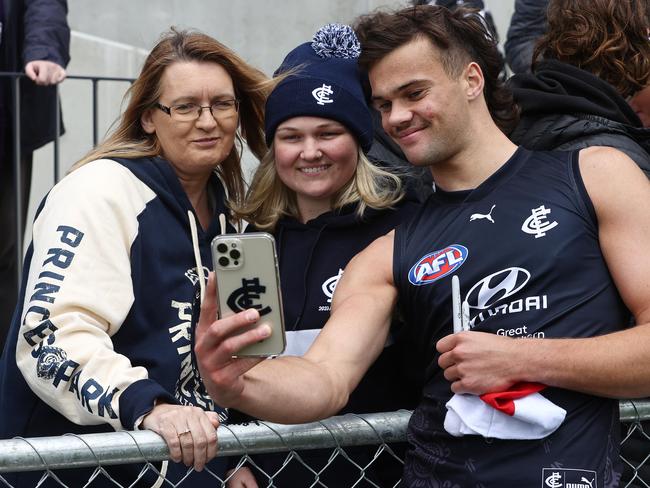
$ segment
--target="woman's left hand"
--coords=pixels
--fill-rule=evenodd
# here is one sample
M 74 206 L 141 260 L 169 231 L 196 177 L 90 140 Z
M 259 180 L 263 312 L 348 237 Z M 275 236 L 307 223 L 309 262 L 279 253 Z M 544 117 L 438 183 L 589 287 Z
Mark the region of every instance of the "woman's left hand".
M 219 424 L 219 418 L 217 412 L 205 411 L 198 407 L 175 405 L 162 403 L 155 406 L 153 410 L 143 418 L 142 428 L 151 430 L 162 436 L 168 445 L 171 459 L 176 462 L 182 461 L 188 467 L 193 466 L 196 471 L 201 471 L 208 462 L 215 457 L 217 450 L 217 438 L 216 429 Z

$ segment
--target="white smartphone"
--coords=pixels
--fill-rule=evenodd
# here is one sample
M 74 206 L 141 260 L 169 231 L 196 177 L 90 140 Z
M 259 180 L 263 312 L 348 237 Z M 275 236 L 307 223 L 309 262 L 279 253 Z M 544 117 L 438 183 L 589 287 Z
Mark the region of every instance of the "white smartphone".
M 267 357 L 281 354 L 286 346 L 286 339 L 283 316 L 278 264 L 274 237 L 267 233 L 260 232 L 256 233 L 218 235 L 212 240 L 213 261 L 217 286 L 217 299 L 219 306 L 219 319 L 252 308 L 257 309 L 260 315 L 259 321 L 250 327 L 268 323 L 272 331 L 271 337 L 246 347 L 237 352 L 237 356 L 250 356 Z

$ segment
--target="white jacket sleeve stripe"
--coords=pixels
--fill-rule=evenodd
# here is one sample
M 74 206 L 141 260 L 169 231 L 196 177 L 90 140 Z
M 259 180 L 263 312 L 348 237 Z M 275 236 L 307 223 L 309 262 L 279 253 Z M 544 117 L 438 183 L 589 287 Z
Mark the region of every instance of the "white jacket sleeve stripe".
M 133 367 L 128 358 L 114 352 L 111 336 L 118 331 L 133 303 L 133 294 L 130 261 L 130 248 L 138 233 L 138 216 L 156 195 L 122 166 L 110 160 L 100 160 L 88 164 L 69 175 L 53 188 L 34 225 L 33 240 L 34 252 L 29 270 L 21 326 L 16 352 L 17 363 L 29 386 L 40 398 L 73 422 L 80 424 L 110 423 L 116 429 L 122 428 L 119 419 L 119 395 L 131 384 L 148 376 L 143 367 Z

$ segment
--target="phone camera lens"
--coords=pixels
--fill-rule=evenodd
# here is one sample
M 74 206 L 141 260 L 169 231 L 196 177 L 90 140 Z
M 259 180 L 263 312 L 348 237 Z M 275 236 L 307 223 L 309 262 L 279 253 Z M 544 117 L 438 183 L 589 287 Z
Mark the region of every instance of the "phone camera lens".
M 241 255 L 240 251 L 239 251 L 235 249 L 231 250 L 229 254 L 231 258 L 235 259 L 239 259 Z
M 223 243 L 221 243 L 217 245 L 217 251 L 220 253 L 226 253 L 228 249 L 227 245 Z
M 240 263 L 239 262 L 235 260 L 234 263 L 235 267 L 236 266 Z
M 227 257 L 223 256 L 218 259 L 220 266 L 225 267 L 227 267 L 228 266 L 230 261 Z

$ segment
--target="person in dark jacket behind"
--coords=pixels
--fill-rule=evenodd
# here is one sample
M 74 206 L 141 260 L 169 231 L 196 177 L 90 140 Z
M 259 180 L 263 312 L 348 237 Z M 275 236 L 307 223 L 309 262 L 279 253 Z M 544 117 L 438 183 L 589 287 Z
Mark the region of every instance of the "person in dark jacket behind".
M 609 146 L 621 150 L 637 163 L 646 175 L 650 177 L 650 131 L 645 129 L 626 99 L 648 84 L 650 76 L 650 44 L 647 39 L 648 5 L 647 0 L 631 0 L 627 2 L 612 0 L 551 0 L 547 12 L 548 28 L 535 50 L 532 74 L 515 75 L 510 80 L 516 102 L 521 111 L 519 124 L 509 136 L 514 142 L 532 150 L 568 150 L 596 146 Z
M 513 74 L 530 73 L 535 46 L 546 30 L 546 11 L 549 0 L 515 0 L 513 13 L 510 22 L 504 47 L 506 61 Z
M 515 0 L 515 10 L 512 16 L 505 45 L 506 59 L 510 68 L 514 74 L 530 73 L 533 55 L 536 43 L 543 35 L 546 30 L 546 11 L 549 0 Z M 650 86 L 646 86 L 631 97 L 628 102 L 640 119 L 644 127 L 650 127 Z
M 18 296 L 17 271 L 20 264 L 17 254 L 16 245 L 24 232 L 31 182 L 33 151 L 53 140 L 56 136 L 56 91 L 54 85 L 62 81 L 66 75 L 65 68 L 69 61 L 70 30 L 66 18 L 68 9 L 66 0 L 0 0 L 0 72 L 19 72 L 24 69 L 27 77 L 20 80 L 20 153 L 21 199 L 20 206 L 22 217 L 20 222 L 16 222 L 16 198 L 12 117 L 13 116 L 14 85 L 10 77 L 0 77 L 0 228 L 4 236 L 0 242 L 0 351 L 3 346 Z
M 647 38 L 648 20 L 648 2 L 644 0 L 621 2 L 617 0 L 551 0 L 547 11 L 548 29 L 535 50 L 532 74 L 515 75 L 510 80 L 516 102 L 521 110 L 520 123 L 510 135 L 513 142 L 534 150 L 569 150 L 595 146 L 609 146 L 624 151 L 650 178 L 650 129 L 644 128 L 641 120 L 626 100 L 649 83 L 650 71 L 650 45 Z M 637 467 L 647 456 L 647 439 L 636 430 L 622 446 L 621 456 Z M 628 482 L 633 474 L 625 463 L 621 486 L 638 486 Z M 643 467 L 639 470 L 642 479 L 650 479 L 650 469 Z M 647 433 L 650 426 L 644 424 Z
M 266 136 L 270 149 L 254 176 L 244 205 L 238 215 L 248 220 L 255 229 L 274 233 L 277 244 L 287 340 L 285 354 L 302 355 L 312 343 L 329 317 L 330 306 L 335 288 L 348 262 L 375 239 L 387 233 L 415 212 L 419 206 L 404 197 L 399 177 L 371 164 L 365 154 L 373 143 L 372 117 L 365 102 L 356 61 L 360 50 L 358 40 L 349 26 L 330 24 L 317 31 L 312 41 L 302 44 L 289 53 L 276 74 L 291 73 L 272 92 L 266 104 L 265 120 Z M 390 341 L 340 413 L 368 413 L 414 408 L 417 391 L 402 374 L 399 326 L 396 322 Z M 253 470 L 260 486 L 268 486 L 271 474 L 281 471 L 273 479 L 274 486 L 311 486 L 315 474 L 295 459 L 281 470 L 286 453 L 254 456 L 255 465 L 264 471 Z M 327 486 L 353 486 L 362 476 L 361 470 L 340 455 L 328 466 L 332 449 L 299 452 L 300 458 L 317 473 L 326 467 L 318 479 Z M 402 465 L 390 456 L 384 454 L 363 473 L 374 485 L 364 481 L 356 486 L 394 486 L 401 477 Z M 371 463 L 378 446 L 345 448 L 346 453 L 362 468 Z M 228 487 L 252 486 L 251 473 L 244 468 L 235 473 Z

